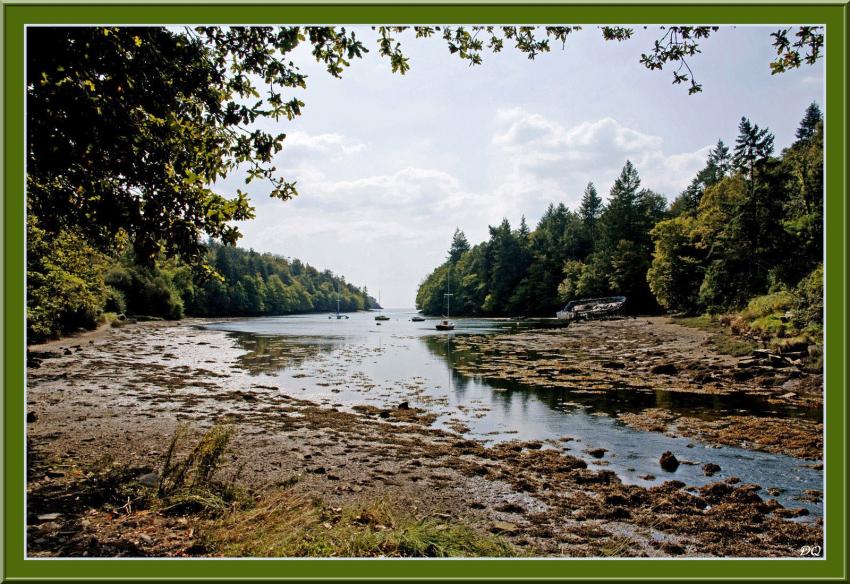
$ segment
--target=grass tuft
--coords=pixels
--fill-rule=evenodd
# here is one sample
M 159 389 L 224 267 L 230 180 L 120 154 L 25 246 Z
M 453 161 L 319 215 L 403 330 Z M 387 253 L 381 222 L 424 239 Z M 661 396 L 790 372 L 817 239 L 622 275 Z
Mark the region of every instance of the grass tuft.
M 221 466 L 230 440 L 233 434 L 233 428 L 225 425 L 216 425 L 210 429 L 182 460 L 174 460 L 176 451 L 188 432 L 188 427 L 183 425 L 176 430 L 168 447 L 160 475 L 157 496 L 160 501 L 160 510 L 175 513 L 202 513 L 214 515 L 221 514 L 233 507 L 243 507 L 253 502 L 247 490 L 236 485 L 235 480 L 225 483 L 215 480 L 214 476 Z
M 385 501 L 342 508 L 330 508 L 321 502 L 279 490 L 265 497 L 252 509 L 234 512 L 210 524 L 202 534 L 205 547 L 216 555 L 246 557 L 501 557 L 518 555 L 516 549 L 503 538 L 479 532 L 457 521 L 445 521 L 432 518 L 416 518 Z

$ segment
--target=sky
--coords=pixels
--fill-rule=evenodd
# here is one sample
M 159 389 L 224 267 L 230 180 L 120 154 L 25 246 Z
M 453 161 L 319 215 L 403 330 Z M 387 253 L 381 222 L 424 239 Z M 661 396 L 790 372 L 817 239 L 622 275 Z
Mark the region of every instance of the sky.
M 576 208 L 587 183 L 593 181 L 604 200 L 626 160 L 631 160 L 640 173 L 643 185 L 673 200 L 704 164 L 707 152 L 720 138 L 732 146 L 742 115 L 775 133 L 777 150 L 789 145 L 806 107 L 813 101 L 824 106 L 824 62 L 772 77 L 768 65 L 774 56 L 769 27 L 723 28 L 701 43 L 701 52 L 689 61 L 703 92 L 689 97 L 686 85 L 671 85 L 672 71 L 650 71 L 638 62 L 641 53 L 649 51 L 659 29 L 636 30 L 636 36 L 625 42 L 603 41 L 598 27 L 585 27 L 534 60 L 509 48 L 498 54 L 484 54 L 484 64 L 473 68 L 450 53 L 441 38 L 415 39 L 411 32 L 398 36 L 412 69 L 404 76 L 391 73 L 389 62 L 377 54 L 373 30 L 354 27 L 371 52 L 345 71 L 341 80 L 332 77 L 300 46 L 291 57 L 308 76 L 307 88 L 295 94 L 305 102 L 302 115 L 291 122 L 264 122 L 263 128 L 288 135 L 274 162 L 285 178 L 297 181 L 298 197 L 285 202 L 268 198 L 270 187 L 254 182 L 247 187 L 236 173 L 217 186 L 227 194 L 248 190 L 257 218 L 238 224 L 244 236 L 239 246 L 300 259 L 321 270 L 329 269 L 358 286 L 364 286 L 388 308 L 413 308 L 417 286 L 431 270 L 444 261 L 455 229 L 459 226 L 473 245 L 488 238 L 488 226 L 507 218 L 515 228 L 524 214 L 532 229 L 550 202 Z

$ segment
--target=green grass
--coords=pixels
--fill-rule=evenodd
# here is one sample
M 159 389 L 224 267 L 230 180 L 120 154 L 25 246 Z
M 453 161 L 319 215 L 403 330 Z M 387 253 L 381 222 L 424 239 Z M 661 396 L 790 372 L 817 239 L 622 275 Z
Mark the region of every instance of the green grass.
M 750 355 L 758 346 L 755 342 L 735 335 L 728 326 L 724 325 L 722 319 L 714 316 L 704 315 L 693 317 L 677 317 L 672 320 L 678 324 L 705 331 L 711 334 L 709 341 L 714 348 L 720 353 L 738 357 Z
M 210 429 L 188 453 L 184 458 L 175 460 L 175 453 L 188 431 L 186 426 L 179 427 L 175 433 L 167 450 L 162 468 L 156 493 L 159 510 L 166 512 L 200 513 L 211 515 L 219 515 L 233 508 L 249 506 L 253 501 L 246 489 L 236 484 L 236 476 L 226 483 L 216 479 L 215 475 L 222 465 L 233 431 L 230 426 L 216 425 Z
M 282 490 L 262 498 L 252 509 L 232 512 L 218 521 L 210 522 L 200 535 L 203 545 L 214 555 L 237 557 L 502 557 L 519 555 L 517 550 L 503 538 L 479 532 L 456 520 L 440 520 L 433 518 L 415 518 L 400 506 L 381 501 L 342 508 L 331 508 L 320 502 Z

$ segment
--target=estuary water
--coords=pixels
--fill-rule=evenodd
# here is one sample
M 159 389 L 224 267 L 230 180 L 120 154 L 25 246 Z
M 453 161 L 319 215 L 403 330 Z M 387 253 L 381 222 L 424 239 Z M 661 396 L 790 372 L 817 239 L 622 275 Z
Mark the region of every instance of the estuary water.
M 688 438 L 636 430 L 617 421 L 617 414 L 661 407 L 676 413 L 713 419 L 736 414 L 818 418 L 821 412 L 783 408 L 749 398 L 626 389 L 601 396 L 559 388 L 548 389 L 457 373 L 455 366 L 464 356 L 453 348 L 453 340 L 460 335 L 501 334 L 523 327 L 551 325 L 556 323 L 458 318 L 454 332 L 435 331 L 435 318 L 413 323 L 414 310 L 384 310 L 390 320 L 374 321 L 377 312 L 349 313 L 346 320 L 323 314 L 254 318 L 211 323 L 206 327 L 228 332 L 244 352 L 237 364 L 253 375 L 267 377 L 285 394 L 345 410 L 364 404 L 388 409 L 405 402 L 438 415 L 433 425 L 487 443 L 516 439 L 545 441 L 544 448 L 558 448 L 587 461 L 590 468 L 605 468 L 613 471 L 626 483 L 648 486 L 675 478 L 695 487 L 731 477 L 781 491 L 775 498 L 786 507 L 806 507 L 811 513 L 804 521 L 823 514 L 823 503 L 801 499 L 803 490 L 823 490 L 823 471 L 812 468 L 812 461 L 729 446 L 713 446 Z M 662 471 L 658 462 L 661 452 L 672 451 L 682 463 L 675 472 Z M 703 475 L 702 466 L 707 463 L 719 464 L 722 470 L 710 478 Z M 584 451 L 598 447 L 608 450 L 600 461 Z

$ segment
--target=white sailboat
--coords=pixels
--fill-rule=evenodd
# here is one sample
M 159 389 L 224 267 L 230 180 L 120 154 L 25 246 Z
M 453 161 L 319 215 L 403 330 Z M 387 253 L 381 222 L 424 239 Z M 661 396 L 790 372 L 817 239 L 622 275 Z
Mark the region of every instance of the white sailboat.
M 385 321 L 390 320 L 390 317 L 384 315 L 382 311 L 379 315 L 375 316 L 375 320 L 378 321 Z M 381 292 L 379 288 L 379 303 L 378 301 L 379 306 L 381 306 L 380 310 L 383 311 L 383 307 L 381 305 Z
M 446 313 L 443 319 L 436 324 L 436 330 L 453 330 L 455 327 L 455 323 L 449 320 L 450 308 L 450 298 L 454 295 L 450 293 L 450 269 L 447 275 L 447 292 L 444 294 L 446 307 Z
M 348 319 L 349 316 L 340 313 L 340 298 L 339 283 L 337 282 L 336 290 L 337 292 L 337 300 L 336 319 Z M 328 319 L 332 319 L 334 315 L 329 315 Z

